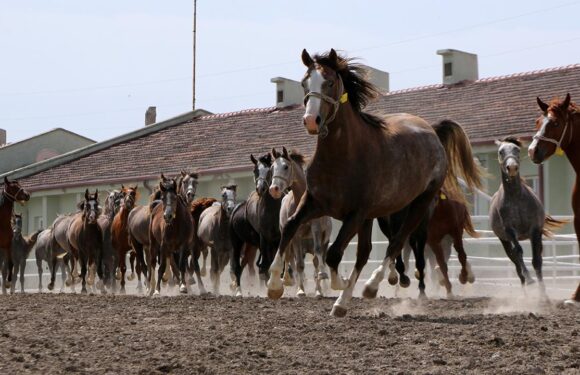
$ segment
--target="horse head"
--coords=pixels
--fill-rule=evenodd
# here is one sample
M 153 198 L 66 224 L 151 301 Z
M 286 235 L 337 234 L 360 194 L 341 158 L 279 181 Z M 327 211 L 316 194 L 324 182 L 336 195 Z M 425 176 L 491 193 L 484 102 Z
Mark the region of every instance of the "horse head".
M 123 185 L 121 190 L 122 196 L 121 202 L 120 203 L 124 208 L 125 209 L 129 211 L 133 209 L 134 208 L 137 197 L 137 186 L 132 187 L 130 186 L 126 188 Z
M 161 180 L 159 184 L 160 198 L 162 202 L 163 206 L 163 216 L 166 224 L 170 224 L 176 216 L 177 212 L 177 201 L 179 197 L 177 193 L 177 184 L 175 179 L 171 178 L 167 178 L 161 173 Z
M 192 203 L 195 197 L 196 192 L 198 184 L 198 180 L 199 174 L 195 172 L 188 173 L 182 170 L 178 179 L 178 190 L 180 195 L 186 201 L 188 205 Z
M 20 214 L 15 213 L 12 219 L 13 231 L 14 235 L 17 236 L 21 234 L 22 230 L 22 215 Z
M 253 173 L 256 186 L 256 191 L 259 196 L 263 196 L 268 190 L 271 179 L 272 173 L 271 169 L 272 163 L 272 157 L 270 153 L 268 153 L 261 156 L 257 159 L 252 155 L 250 155 L 250 159 L 254 165 Z
M 528 149 L 528 154 L 531 160 L 538 165 L 555 153 L 559 154 L 563 154 L 562 150 L 568 147 L 572 141 L 574 124 L 571 124 L 572 118 L 571 112 L 578 108 L 571 101 L 570 94 L 567 94 L 564 100 L 554 99 L 548 104 L 544 102 L 537 96 L 537 101 L 542 113 L 536 120 L 536 133 L 533 137 L 533 140 Z
M 274 160 L 272 167 L 272 180 L 269 189 L 270 194 L 274 199 L 278 199 L 282 197 L 283 192 L 290 188 L 293 179 L 294 169 L 294 164 L 290 158 L 287 150 L 284 146 L 282 154 L 274 148 L 272 149 L 272 153 Z
M 520 158 L 520 150 L 522 145 L 520 141 L 513 137 L 507 137 L 506 139 L 494 141 L 498 147 L 498 159 L 502 173 L 507 179 L 519 178 Z
M 88 187 L 85 192 L 85 196 L 84 200 L 79 203 L 78 207 L 82 212 L 82 217 L 84 221 L 88 224 L 96 224 L 97 220 L 101 213 L 101 209 L 98 198 L 98 188 L 94 194 L 90 194 Z
M 30 200 L 30 193 L 20 186 L 19 182 L 15 180 L 9 181 L 7 177 L 4 177 L 4 186 L 3 195 L 7 198 L 14 202 L 15 201 L 22 202 Z
M 228 217 L 230 216 L 235 206 L 236 202 L 236 195 L 237 185 L 233 184 L 221 186 L 222 202 L 221 206 L 223 210 L 224 209 Z

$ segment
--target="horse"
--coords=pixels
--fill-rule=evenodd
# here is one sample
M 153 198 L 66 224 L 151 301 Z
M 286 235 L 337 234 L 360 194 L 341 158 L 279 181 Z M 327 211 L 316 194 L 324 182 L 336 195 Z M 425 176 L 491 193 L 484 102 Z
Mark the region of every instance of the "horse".
M 33 247 L 37 241 L 38 236 L 42 230 L 39 230 L 27 237 L 23 237 L 22 232 L 22 218 L 21 214 L 15 214 L 13 220 L 13 236 L 11 250 L 11 255 L 13 263 L 13 273 L 14 279 L 11 285 L 11 293 L 14 293 L 18 271 L 20 274 L 20 278 L 21 292 L 24 293 L 24 275 L 27 259 Z
M 468 261 L 463 243 L 463 231 L 475 238 L 479 238 L 480 234 L 475 230 L 465 200 L 461 197 L 453 197 L 441 190 L 439 195 L 435 198 L 432 209 L 425 224 L 418 227 L 413 234 L 423 230 L 424 239 L 423 246 L 428 245 L 429 252 L 425 252 L 425 258 L 434 257 L 431 261 L 432 271 L 439 276 L 439 283 L 446 288 L 447 296 L 452 296 L 452 287 L 448 275 L 447 263 L 450 253 L 450 248 L 446 244 L 445 238 L 449 237 L 457 253 L 462 268 L 459 275 L 460 284 L 472 283 L 476 280 Z M 406 246 L 404 252 L 406 258 L 404 263 L 408 265 L 408 256 L 409 252 Z M 411 248 L 416 245 L 411 242 Z
M 42 262 L 45 261 L 48 265 L 51 272 L 53 264 L 52 259 L 51 243 L 52 239 L 52 228 L 47 228 L 40 233 L 34 246 L 33 249 L 35 253 L 35 257 L 38 273 L 38 280 L 39 278 L 38 289 L 40 293 L 43 289 L 42 282 L 42 277 L 43 271 Z M 61 271 L 62 282 L 60 291 L 63 292 L 66 281 L 67 269 L 69 274 L 71 273 L 69 262 L 70 255 L 59 249 L 54 249 L 58 252 L 54 259 L 57 259 L 57 263 L 60 267 Z
M 564 100 L 554 99 L 549 103 L 545 103 L 538 96 L 537 101 L 542 113 L 536 120 L 536 133 L 528 149 L 528 154 L 533 163 L 540 164 L 554 154 L 565 154 L 572 166 L 576 174 L 576 178 L 572 193 L 572 207 L 574 214 L 574 226 L 580 246 L 580 238 L 578 234 L 580 230 L 580 107 L 571 101 L 569 92 Z M 580 283 L 571 298 L 565 301 L 566 304 L 580 306 Z
M 197 236 L 206 248 L 209 247 L 211 252 L 211 261 L 210 276 L 213 286 L 214 294 L 219 294 L 220 276 L 231 257 L 232 250 L 232 243 L 230 237 L 230 216 L 236 204 L 236 185 L 232 184 L 230 185 L 222 186 L 221 191 L 222 200 L 221 204 L 215 204 L 203 211 L 199 218 L 199 224 L 197 228 Z
M 292 269 L 296 270 L 298 282 L 297 297 L 305 296 L 304 285 L 304 258 L 307 251 L 313 255 L 313 262 L 315 270 L 315 293 L 318 298 L 323 295 L 321 282 L 324 271 L 324 257 L 328 246 L 332 224 L 330 218 L 326 216 L 302 224 L 289 246 L 290 251 L 286 259 L 285 284 L 290 285 L 291 278 L 288 265 L 295 265 Z M 291 190 L 282 199 L 280 214 L 280 228 L 284 227 L 290 216 L 294 213 L 299 202 L 306 189 L 306 178 L 304 170 L 305 159 L 303 155 L 295 151 L 289 153 L 284 146 L 282 153 L 272 150 L 274 160 L 272 168 L 272 180 L 269 191 L 273 198 L 280 199 L 284 191 Z M 323 238 L 313 238 L 313 230 L 326 236 Z M 311 247 L 304 246 L 307 240 L 315 240 L 315 245 Z
M 231 263 L 235 278 L 234 288 L 237 296 L 242 296 L 240 280 L 243 269 L 240 259 L 244 248 L 246 255 L 253 252 L 257 246 L 260 250 L 260 256 L 258 264 L 260 279 L 265 280 L 268 276 L 268 271 L 280 239 L 279 219 L 281 204 L 281 199 L 276 199 L 271 196 L 268 191 L 272 175 L 272 155 L 268 152 L 257 159 L 251 154 L 250 159 L 254 165 L 253 171 L 256 190 L 251 193 L 246 201 L 239 204 L 235 207 L 230 220 L 230 230 L 233 249 Z
M 103 280 L 103 265 L 102 261 L 103 255 L 103 234 L 101 228 L 98 223 L 98 218 L 102 212 L 98 198 L 98 189 L 94 194 L 90 194 L 88 189 L 86 189 L 84 199 L 78 205 L 80 212 L 73 215 L 67 233 L 67 239 L 73 254 L 73 258 L 78 258 L 81 268 L 81 293 L 86 294 L 86 277 L 89 264 L 95 263 L 96 267 L 96 271 L 100 279 Z M 100 288 L 102 293 L 106 292 L 102 282 Z
M 131 250 L 131 246 L 129 242 L 128 228 L 128 215 L 135 206 L 135 202 L 137 199 L 137 186 L 129 187 L 125 188 L 122 184 L 121 191 L 122 199 L 118 213 L 115 214 L 110 227 L 112 247 L 116 252 L 117 267 L 120 269 L 120 285 L 121 283 L 120 293 L 126 294 L 125 285 L 126 261 L 127 253 Z
M 201 294 L 205 294 L 205 288 L 201 276 L 205 276 L 207 270 L 204 270 L 206 259 L 208 253 L 207 246 L 199 238 L 197 233 L 198 231 L 201 215 L 204 210 L 212 206 L 212 205 L 218 201 L 214 198 L 203 197 L 205 198 L 199 198 L 193 201 L 190 206 L 190 210 L 196 233 L 194 237 L 191 253 L 190 262 L 188 266 L 188 270 L 190 273 L 190 278 L 192 270 L 195 273 L 198 280 L 198 285 Z M 199 267 L 199 258 L 203 253 L 203 265 L 201 271 Z
M 326 262 L 330 269 L 331 288 L 342 290 L 331 311 L 332 316 L 344 316 L 355 285 L 370 253 L 373 218 L 388 216 L 408 206 L 408 212 L 400 229 L 389 243 L 384 261 L 367 282 L 363 294 L 367 298 L 374 298 L 387 267 L 394 274 L 394 263 L 409 235 L 421 221 L 437 193 L 445 183 L 450 189 L 460 191 L 456 177 L 461 173 L 470 188 L 480 185 L 478 169 L 474 162 L 469 140 L 460 125 L 452 121 L 442 121 L 432 126 L 419 117 L 408 114 L 391 114 L 381 118 L 363 111 L 364 105 L 379 93 L 377 89 L 363 77 L 364 68 L 332 50 L 328 53 L 312 58 L 305 49 L 302 53 L 302 61 L 307 68 L 302 84 L 306 93 L 303 123 L 309 134 L 318 136 L 316 150 L 307 171 L 307 188 L 294 214 L 283 228 L 278 250 L 270 268 L 270 278 L 268 282 L 268 296 L 274 299 L 282 297 L 284 285 L 280 277 L 283 267 L 284 253 L 301 224 L 315 218 L 328 215 L 343 222 L 336 239 L 327 251 Z M 349 279 L 339 277 L 338 269 L 345 248 L 356 233 L 358 237 L 356 262 Z
M 72 265 L 68 271 L 68 276 L 67 280 L 73 292 L 75 288 L 75 282 L 77 281 L 76 268 L 77 260 L 75 256 L 68 240 L 68 232 L 75 215 L 74 213 L 63 215 L 58 215 L 49 229 L 51 237 L 48 254 L 49 260 L 49 269 L 51 273 L 50 283 L 46 286 L 51 292 L 54 288 L 57 267 L 56 266 L 59 260 L 66 256 Z
M 162 173 L 159 185 L 161 202 L 152 209 L 150 219 L 149 234 L 148 275 L 149 295 L 160 295 L 160 283 L 167 266 L 167 260 L 171 258 L 174 253 L 180 252 L 179 265 L 180 293 L 187 293 L 187 286 L 185 276 L 185 251 L 190 248 L 193 241 L 194 231 L 192 218 L 187 204 L 178 193 L 178 186 L 176 180 L 172 178 L 166 178 Z M 156 283 L 154 273 L 157 259 L 159 259 L 158 279 Z
M 2 269 L 2 293 L 6 295 L 6 288 L 11 287 L 13 266 L 11 251 L 13 233 L 11 224 L 14 206 L 14 202 L 24 202 L 30 200 L 30 193 L 20 186 L 19 182 L 15 180 L 11 181 L 6 177 L 4 177 L 4 184 L 2 192 L 0 195 L 0 252 L 5 260 Z
M 542 266 L 542 254 L 543 250 L 542 235 L 551 236 L 551 230 L 560 227 L 565 223 L 554 219 L 545 214 L 544 208 L 538 197 L 534 193 L 530 187 L 525 184 L 519 174 L 521 141 L 513 137 L 508 137 L 500 141 L 496 141 L 498 148 L 498 158 L 500 165 L 502 182 L 498 190 L 492 197 L 489 210 L 490 225 L 493 231 L 500 240 L 507 256 L 514 264 L 522 285 L 534 283 L 523 261 L 523 250 L 519 241 L 529 239 L 532 247 L 532 264 L 536 274 L 542 295 L 545 296 L 545 287 L 543 283 Z
M 114 291 L 116 287 L 115 282 L 115 276 L 117 264 L 117 255 L 113 246 L 111 232 L 111 226 L 114 218 L 120 207 L 123 196 L 122 192 L 118 190 L 112 190 L 107 196 L 105 200 L 103 214 L 98 217 L 97 221 L 103 234 L 103 265 L 104 283 Z

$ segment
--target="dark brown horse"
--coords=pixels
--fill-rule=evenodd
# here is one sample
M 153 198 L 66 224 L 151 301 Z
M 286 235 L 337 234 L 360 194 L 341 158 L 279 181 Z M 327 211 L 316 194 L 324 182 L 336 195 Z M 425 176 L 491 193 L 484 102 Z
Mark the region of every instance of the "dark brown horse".
M 537 102 L 542 112 L 542 113 L 536 120 L 536 128 L 537 132 L 534 136 L 534 141 L 529 145 L 528 154 L 533 163 L 540 164 L 555 153 L 560 154 L 562 151 L 566 155 L 576 173 L 576 178 L 572 194 L 572 206 L 574 214 L 574 226 L 576 234 L 580 233 L 580 107 L 571 101 L 570 94 L 567 94 L 565 100 L 554 99 L 548 104 L 537 98 Z M 580 306 L 580 282 L 571 299 L 565 302 L 573 305 Z
M 185 264 L 186 260 L 184 254 L 186 250 L 191 248 L 194 234 L 193 221 L 187 204 L 178 193 L 178 188 L 176 180 L 172 178 L 166 178 L 162 173 L 159 185 L 161 202 L 154 207 L 151 212 L 149 231 L 148 277 L 149 285 L 149 295 L 160 294 L 161 279 L 166 270 L 168 259 L 172 258 L 174 253 L 180 253 L 179 264 L 180 292 L 187 293 L 187 286 L 185 276 Z M 157 260 L 159 260 L 158 279 L 155 283 L 154 272 Z
M 15 214 L 13 221 L 13 235 L 11 253 L 13 264 L 13 275 L 14 279 L 11 285 L 11 293 L 14 293 L 16 281 L 18 277 L 18 272 L 20 275 L 20 280 L 21 292 L 24 293 L 24 276 L 27 259 L 32 249 L 36 242 L 41 230 L 39 230 L 27 237 L 22 236 L 22 216 L 19 214 Z
M 67 239 L 73 252 L 73 257 L 79 260 L 81 269 L 80 277 L 82 281 L 81 288 L 81 293 L 87 293 L 86 284 L 86 278 L 89 264 L 95 263 L 99 278 L 103 280 L 102 254 L 103 246 L 103 236 L 101 228 L 98 224 L 98 218 L 101 213 L 101 209 L 98 198 L 98 189 L 94 194 L 90 194 L 86 188 L 84 200 L 79 203 L 78 207 L 81 211 L 74 215 L 67 232 Z M 101 282 L 101 293 L 106 292 Z
M 115 279 L 117 264 L 117 255 L 112 243 L 111 226 L 116 213 L 119 211 L 123 194 L 118 190 L 114 190 L 109 192 L 105 200 L 103 213 L 98 217 L 98 223 L 103 234 L 103 267 L 104 281 L 105 285 L 115 291 L 116 287 Z
M 9 287 L 12 281 L 12 273 L 13 263 L 10 249 L 11 249 L 13 234 L 11 223 L 13 214 L 14 202 L 22 202 L 30 200 L 30 195 L 25 189 L 21 187 L 17 180 L 9 181 L 7 177 L 4 177 L 4 184 L 2 192 L 0 195 L 0 251 L 5 261 L 2 270 L 2 293 L 6 295 L 6 288 Z
M 301 83 L 306 91 L 304 125 L 309 133 L 318 136 L 316 151 L 307 172 L 307 189 L 295 212 L 283 229 L 278 252 L 270 269 L 271 275 L 268 285 L 268 296 L 279 299 L 283 292 L 283 284 L 280 277 L 283 267 L 284 252 L 301 224 L 313 218 L 328 215 L 344 222 L 326 257 L 331 275 L 331 287 L 342 291 L 331 312 L 335 316 L 345 316 L 354 286 L 370 253 L 373 218 L 388 216 L 408 206 L 408 213 L 400 229 L 389 244 L 385 259 L 366 284 L 364 296 L 374 297 L 387 268 L 394 272 L 394 262 L 408 237 L 424 217 L 432 201 L 445 182 L 453 191 L 458 190 L 456 175 L 462 174 L 470 187 L 479 184 L 478 170 L 473 160 L 469 141 L 461 126 L 449 120 L 432 126 L 419 117 L 407 114 L 393 114 L 382 118 L 363 112 L 364 106 L 378 93 L 375 87 L 363 78 L 363 68 L 331 50 L 328 54 L 312 57 L 304 49 L 301 59 L 308 69 Z M 348 280 L 339 276 L 338 269 L 345 248 L 355 234 L 358 234 L 357 260 Z
M 120 271 L 120 282 L 121 286 L 120 291 L 123 295 L 126 292 L 125 287 L 126 259 L 127 253 L 131 250 L 131 246 L 129 242 L 128 227 L 128 218 L 129 214 L 134 207 L 137 196 L 137 186 L 125 188 L 123 185 L 121 191 L 122 199 L 119 212 L 114 216 L 111 227 L 111 235 L 112 245 L 116 253 L 116 257 Z

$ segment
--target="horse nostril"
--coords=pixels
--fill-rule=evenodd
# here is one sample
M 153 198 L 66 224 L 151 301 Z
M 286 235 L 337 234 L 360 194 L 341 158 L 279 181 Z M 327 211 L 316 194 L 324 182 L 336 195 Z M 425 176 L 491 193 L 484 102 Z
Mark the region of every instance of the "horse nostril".
M 321 121 L 321 117 L 319 116 L 317 116 L 316 119 L 316 124 L 319 125 L 320 125 Z

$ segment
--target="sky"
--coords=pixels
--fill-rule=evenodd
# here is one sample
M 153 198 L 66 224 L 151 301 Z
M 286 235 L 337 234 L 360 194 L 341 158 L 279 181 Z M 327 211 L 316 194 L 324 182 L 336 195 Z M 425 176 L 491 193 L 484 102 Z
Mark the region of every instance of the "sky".
M 269 79 L 280 76 L 300 81 L 305 69 L 299 57 L 303 48 L 313 53 L 335 48 L 350 57 L 359 57 L 363 63 L 390 73 L 390 90 L 441 83 L 441 58 L 435 50 L 451 48 L 478 54 L 480 78 L 516 73 L 580 63 L 580 1 L 555 0 L 551 1 L 426 1 L 316 0 L 269 1 L 197 0 L 196 107 L 217 113 L 275 106 L 275 86 Z M 156 106 L 158 122 L 192 109 L 193 0 L 82 0 L 4 0 L 0 9 L 0 128 L 7 130 L 8 142 L 15 142 L 58 127 L 101 141 L 143 127 L 146 107 Z

